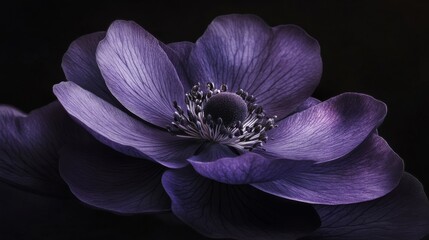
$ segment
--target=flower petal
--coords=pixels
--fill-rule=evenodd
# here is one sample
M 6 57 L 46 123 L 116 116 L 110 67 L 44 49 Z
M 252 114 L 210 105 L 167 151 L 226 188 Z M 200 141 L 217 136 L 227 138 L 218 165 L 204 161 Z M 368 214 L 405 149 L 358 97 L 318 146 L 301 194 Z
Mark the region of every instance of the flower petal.
M 403 161 L 389 146 L 382 138 L 374 134 L 351 153 L 340 159 L 328 162 L 313 165 L 296 171 L 285 173 L 283 179 L 271 182 L 254 184 L 252 185 L 263 191 L 282 197 L 303 202 L 333 205 L 340 204 L 347 204 L 371 200 L 385 195 L 397 186 L 402 175 L 403 169 Z
M 67 188 L 60 176 L 58 172 L 58 151 L 79 126 L 73 122 L 58 102 L 53 103 L 33 111 L 27 116 L 18 110 L 11 107 L 5 106 L 0 106 L 0 180 L 40 193 L 52 195 L 69 195 Z
M 155 38 L 134 22 L 128 21 L 115 21 L 109 28 L 105 39 L 99 43 L 96 54 L 98 65 L 109 89 L 116 98 L 129 110 L 146 121 L 163 128 L 167 125 L 171 124 L 174 112 L 173 101 L 177 101 L 183 107 L 184 95 L 183 87 L 180 81 L 173 65 L 159 43 Z
M 194 47 L 194 43 L 185 41 L 182 42 L 178 42 L 170 43 L 166 45 L 161 45 L 168 56 L 170 60 L 173 64 L 180 79 L 183 86 L 185 92 L 190 91 L 191 87 L 197 83 L 192 83 L 188 75 L 187 70 L 188 59 L 191 51 Z
M 125 154 L 136 157 L 149 158 L 165 166 L 175 168 L 187 165 L 186 159 L 193 154 L 199 145 L 191 140 L 176 137 L 165 131 L 150 126 L 131 117 L 100 98 L 71 82 L 63 82 L 54 86 L 54 92 L 57 97 L 70 115 L 86 126 L 97 139 L 109 146 Z
M 243 89 L 256 97 L 259 105 L 263 106 L 268 115 L 276 115 L 281 119 L 288 115 L 302 102 L 311 95 L 318 84 L 322 73 L 322 64 L 319 46 L 317 42 L 300 28 L 293 25 L 287 25 L 271 28 L 258 17 L 251 15 L 239 15 L 235 14 L 218 17 L 211 23 L 204 34 L 196 43 L 195 47 L 191 53 L 189 67 L 194 82 L 209 81 L 213 82 L 218 86 L 224 83 L 233 91 Z
M 386 107 L 384 103 L 373 98 L 367 95 L 354 93 L 344 93 L 312 107 L 304 111 L 294 114 L 279 122 L 279 127 L 268 132 L 270 139 L 264 147 L 269 152 L 286 159 L 299 160 L 312 160 L 322 162 L 327 161 L 341 157 L 348 153 L 358 146 L 383 120 L 386 114 Z
M 161 177 L 165 168 L 158 164 L 146 160 L 129 157 L 119 153 L 95 141 L 88 143 L 68 146 L 61 151 L 60 160 L 60 174 L 69 186 L 74 195 L 79 199 L 85 203 L 95 207 L 119 213 L 124 214 L 166 211 L 170 209 L 170 201 L 161 184 Z
M 189 167 L 165 172 L 162 179 L 163 185 L 172 200 L 172 210 L 174 214 L 197 231 L 209 237 L 216 238 L 257 239 L 293 239 L 315 229 L 319 224 L 319 220 L 313 209 L 305 204 L 285 200 L 259 191 L 248 185 L 227 185 L 210 180 L 200 176 Z
M 196 171 L 201 175 L 219 182 L 230 184 L 246 184 L 271 181 L 281 178 L 298 165 L 302 166 L 302 161 L 299 162 L 280 159 L 269 159 L 259 154 L 252 152 L 247 152 L 238 156 L 230 151 L 227 146 L 217 144 L 209 147 L 197 155 L 192 156 L 188 160 Z
M 73 82 L 103 99 L 113 104 L 117 104 L 117 101 L 110 92 L 107 87 L 101 74 L 96 61 L 96 51 L 98 44 L 105 36 L 105 32 L 96 32 L 80 37 L 71 44 L 62 59 L 62 66 L 66 79 Z
M 366 202 L 348 205 L 329 206 L 321 205 L 314 205 L 322 220 L 322 226 L 311 236 L 303 239 L 314 240 L 312 239 L 324 240 L 345 239 L 352 240 L 381 239 L 412 240 L 418 240 L 425 236 L 425 234 L 429 234 L 429 203 L 422 186 L 418 180 L 408 173 L 404 173 L 403 178 L 397 188 L 387 195 L 381 198 Z
M 84 240 L 95 239 L 123 239 L 130 240 L 153 239 L 206 239 L 196 233 L 184 224 L 177 224 L 173 221 L 162 220 L 158 216 L 162 214 L 141 214 L 127 217 L 87 207 L 75 199 L 54 198 L 36 194 L 26 191 L 22 191 L 0 181 L 0 206 L 1 220 L 0 235 L 2 240 L 25 240 L 29 239 L 40 240 L 73 240 L 80 239 Z M 163 216 L 169 213 L 162 213 Z

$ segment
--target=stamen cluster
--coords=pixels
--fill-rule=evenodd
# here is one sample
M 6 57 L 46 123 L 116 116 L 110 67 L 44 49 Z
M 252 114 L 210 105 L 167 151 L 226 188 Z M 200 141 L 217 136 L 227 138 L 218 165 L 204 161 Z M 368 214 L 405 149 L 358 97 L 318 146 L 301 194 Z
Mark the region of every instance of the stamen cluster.
M 223 92 L 228 92 L 228 85 L 222 84 L 218 90 L 213 83 L 207 83 L 207 91 L 202 91 L 199 83 L 194 85 L 189 93 L 185 94 L 186 112 L 178 105 L 176 101 L 173 103 L 176 110 L 174 114 L 174 120 L 171 126 L 167 126 L 167 130 L 179 137 L 200 139 L 215 142 L 233 147 L 240 150 L 247 150 L 251 151 L 255 148 L 260 148 L 268 139 L 266 132 L 277 126 L 274 124 L 277 116 L 267 117 L 262 107 L 256 104 L 256 98 L 241 89 L 235 93 L 243 99 L 247 106 L 247 115 L 243 121 L 236 121 L 232 123 L 225 124 L 222 118 L 213 119 L 211 115 L 204 113 L 204 108 L 210 98 Z

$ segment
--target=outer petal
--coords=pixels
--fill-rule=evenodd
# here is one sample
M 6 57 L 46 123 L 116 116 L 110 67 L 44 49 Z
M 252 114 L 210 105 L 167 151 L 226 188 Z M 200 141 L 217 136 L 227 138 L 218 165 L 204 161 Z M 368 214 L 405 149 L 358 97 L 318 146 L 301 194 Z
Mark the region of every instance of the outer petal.
M 302 102 L 311 95 L 318 84 L 322 73 L 322 65 L 319 46 L 317 42 L 297 26 L 288 25 L 271 28 L 258 17 L 250 15 L 228 15 L 215 18 L 204 34 L 196 43 L 195 47 L 191 53 L 189 67 L 194 82 L 211 81 L 219 85 L 225 83 L 234 91 L 241 88 L 256 97 L 258 104 L 262 105 L 269 115 L 276 115 L 281 119 L 288 115 Z
M 247 152 L 238 156 L 230 151 L 229 148 L 223 145 L 216 144 L 207 148 L 198 155 L 194 155 L 188 160 L 199 174 L 219 182 L 230 184 L 245 184 L 272 181 L 281 178 L 286 175 L 296 167 L 303 167 L 304 162 L 301 162 L 279 159 L 269 159 L 259 154 L 251 152 Z M 309 165 L 313 163 L 308 162 L 305 164 Z
M 98 44 L 105 36 L 105 32 L 96 32 L 80 37 L 72 43 L 63 57 L 62 62 L 62 66 L 66 79 L 73 82 L 103 99 L 113 104 L 117 104 L 118 103 L 108 89 L 106 85 L 96 62 L 96 51 Z
M 95 239 L 124 239 L 128 240 L 157 239 L 207 239 L 193 231 L 184 224 L 176 224 L 169 221 L 161 221 L 158 217 L 161 214 L 142 214 L 125 217 L 98 210 L 83 206 L 80 202 L 75 199 L 62 199 L 43 196 L 26 191 L 19 190 L 4 183 L 0 182 L 0 206 L 1 220 L 0 235 L 2 240 L 25 240 L 29 239 L 34 240 L 73 240 L 80 239 L 84 240 Z
M 62 178 L 66 181 L 74 195 L 82 201 L 92 206 L 103 209 L 124 214 L 165 211 L 170 209 L 170 201 L 161 184 L 161 177 L 165 168 L 157 164 L 147 160 L 128 157 L 117 152 L 97 142 L 87 144 L 78 144 L 75 146 L 69 146 L 61 151 L 60 166 L 60 171 Z
M 152 159 L 160 163 L 165 166 L 174 168 L 179 167 L 187 165 L 186 158 L 192 155 L 198 147 L 198 143 L 173 136 L 166 131 L 163 131 L 138 121 L 91 93 L 83 89 L 71 82 L 63 82 L 54 86 L 54 92 L 69 114 L 86 126 L 97 139 L 119 151 L 132 156 Z
M 45 107 L 35 110 L 27 116 L 21 112 L 11 107 L 4 106 L 0 106 L 0 180 L 41 193 L 56 195 L 68 195 L 68 191 L 66 186 L 60 177 L 58 171 L 58 151 L 76 130 L 78 126 L 74 124 L 67 114 L 58 102 L 53 102 Z
M 105 39 L 99 43 L 96 55 L 99 67 L 108 87 L 114 96 L 130 111 L 148 122 L 161 127 L 171 124 L 173 114 L 175 110 L 173 106 L 173 101 L 177 101 L 181 105 L 183 105 L 184 93 L 183 87 L 180 81 L 173 65 L 164 51 L 159 44 L 158 40 L 151 35 L 135 23 L 130 21 L 115 21 L 109 28 Z
M 369 239 L 378 240 L 392 239 L 399 240 L 419 240 L 427 234 L 429 234 L 429 203 L 422 186 L 420 182 L 409 174 L 405 173 L 400 184 L 394 191 L 383 197 L 372 201 L 348 205 L 330 206 L 320 205 L 315 206 L 322 219 L 322 226 L 310 237 L 302 239 L 311 240 L 332 240 L 336 239 L 359 240 L 365 240 Z
M 272 153 L 283 158 L 297 160 L 311 160 L 322 162 L 336 159 L 343 156 L 351 151 L 359 145 L 383 120 L 386 114 L 386 107 L 384 103 L 373 98 L 367 95 L 354 93 L 344 93 L 312 107 L 288 117 L 280 122 L 278 128 L 272 130 L 268 133 L 271 138 L 265 146 L 267 152 Z
M 161 180 L 172 201 L 172 207 L 173 213 L 186 223 L 202 234 L 214 238 L 255 239 L 293 239 L 315 229 L 319 224 L 319 220 L 313 209 L 307 205 L 275 197 L 261 192 L 247 185 L 234 186 L 218 183 L 197 175 L 190 167 L 176 170 L 167 171 Z
M 265 183 L 254 184 L 254 186 L 261 190 L 275 195 L 294 200 L 311 203 L 327 204 L 332 205 L 353 203 L 371 200 L 385 195 L 397 186 L 402 175 L 403 169 L 403 161 L 388 145 L 382 138 L 374 134 L 352 152 L 344 157 L 334 161 L 312 165 L 293 172 L 285 173 L 283 179 Z

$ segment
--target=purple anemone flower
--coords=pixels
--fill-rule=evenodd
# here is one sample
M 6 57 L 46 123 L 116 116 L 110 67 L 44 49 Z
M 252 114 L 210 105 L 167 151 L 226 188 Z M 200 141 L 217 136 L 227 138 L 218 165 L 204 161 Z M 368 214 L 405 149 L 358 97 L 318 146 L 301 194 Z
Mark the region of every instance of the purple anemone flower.
M 156 206 L 159 211 L 162 205 L 167 209 L 170 203 L 162 189 L 160 179 L 162 173 L 157 165 L 148 161 L 123 155 L 97 142 L 74 124 L 60 105 L 56 102 L 26 114 L 10 106 L 0 106 L 0 180 L 39 194 L 21 192 L 4 184 L 0 184 L 0 193 L 3 197 L 0 210 L 3 221 L 2 237 L 21 238 L 32 238 L 41 234 L 54 236 L 59 239 L 68 239 L 70 232 L 78 232 L 84 237 L 116 236 L 128 239 L 136 239 L 135 232 L 121 227 L 109 227 L 100 232 L 100 213 L 88 211 L 79 207 L 71 202 L 48 197 L 53 195 L 67 197 L 67 188 L 58 174 L 58 164 L 60 163 L 62 176 L 67 176 L 80 185 L 79 193 L 92 197 L 92 203 L 105 209 L 128 209 L 128 212 L 142 212 Z M 429 232 L 429 202 L 420 183 L 411 175 L 404 173 L 400 183 L 395 189 L 383 197 L 361 203 L 336 205 L 313 205 L 321 220 L 321 226 L 315 231 L 300 239 L 304 240 L 315 239 L 321 240 L 346 239 L 364 240 L 369 239 L 390 239 L 417 240 Z M 218 214 L 222 214 L 224 219 L 230 219 L 233 212 L 236 219 L 235 225 L 229 222 L 228 228 L 235 231 L 230 237 L 241 239 L 249 238 L 247 223 L 251 221 L 254 227 L 264 232 L 265 239 L 278 239 L 285 235 L 278 232 L 280 223 L 288 227 L 288 215 L 296 214 L 311 220 L 311 212 L 291 209 L 279 217 L 271 212 L 260 212 L 267 209 L 280 210 L 280 205 L 266 205 L 281 200 L 258 194 L 252 198 L 259 198 L 260 202 L 255 206 L 247 202 L 245 196 L 238 194 L 232 199 L 230 193 L 236 193 L 239 188 L 217 184 L 217 191 L 211 193 L 213 207 L 219 206 L 216 200 L 223 199 L 223 204 L 211 218 L 216 218 Z M 176 232 L 168 222 L 154 234 L 151 230 L 147 233 L 139 231 L 139 237 L 168 239 L 172 236 L 188 238 L 193 235 Z M 273 218 L 270 226 L 258 223 L 258 217 L 266 215 Z M 225 226 L 212 221 L 213 232 L 222 232 Z M 153 220 L 134 219 L 142 222 L 142 228 L 153 225 Z M 48 233 L 41 226 L 54 226 L 55 232 Z M 200 183 L 210 184 L 206 180 L 199 178 Z M 295 230 L 290 226 L 282 231 Z M 284 206 L 289 202 L 281 201 Z M 226 193 L 228 197 L 220 197 Z M 102 215 L 103 219 L 110 216 Z M 169 231 L 161 230 L 168 227 Z
M 381 102 L 365 94 L 345 93 L 322 102 L 311 96 L 321 77 L 322 65 L 318 43 L 301 29 L 292 25 L 269 27 L 258 17 L 247 15 L 230 15 L 216 18 L 196 43 L 184 42 L 164 44 L 132 21 L 115 21 L 106 32 L 98 32 L 81 37 L 72 44 L 63 58 L 63 68 L 68 81 L 54 86 L 54 93 L 68 114 L 88 130 L 102 144 L 85 138 L 71 144 L 62 144 L 63 139 L 41 141 L 45 143 L 52 141 L 64 147 L 52 146 L 61 151 L 50 154 L 48 159 L 59 157 L 60 175 L 75 196 L 85 203 L 95 207 L 123 214 L 155 212 L 170 210 L 180 219 L 204 235 L 217 238 L 260 239 L 292 239 L 305 236 L 321 226 L 314 234 L 323 236 L 331 234 L 330 224 L 340 228 L 342 221 L 333 221 L 329 216 L 338 211 L 346 214 L 351 211 L 347 206 L 363 206 L 360 202 L 374 201 L 392 191 L 400 182 L 403 172 L 403 161 L 375 131 L 386 115 L 386 106 Z M 49 117 L 38 111 L 26 118 L 15 110 L 4 107 L 0 123 L 11 128 L 17 120 Z M 1 156 L 3 162 L 11 162 L 10 151 L 22 145 L 4 144 L 13 147 L 5 149 Z M 21 139 L 16 129 L 5 134 Z M 61 112 L 62 108 L 55 103 L 49 108 Z M 41 151 L 43 145 L 28 152 Z M 55 139 L 62 134 L 54 130 Z M 24 186 L 26 179 L 18 179 Z M 396 221 L 403 223 L 405 217 Z M 411 181 L 407 177 L 405 185 Z

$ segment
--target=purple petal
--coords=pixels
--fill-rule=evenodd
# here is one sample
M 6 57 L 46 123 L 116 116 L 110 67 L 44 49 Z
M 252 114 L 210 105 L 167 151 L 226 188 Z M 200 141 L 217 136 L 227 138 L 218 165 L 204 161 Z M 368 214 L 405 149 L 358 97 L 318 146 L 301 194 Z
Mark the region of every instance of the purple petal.
M 126 217 L 87 207 L 75 199 L 54 198 L 36 194 L 26 191 L 22 191 L 0 181 L 0 206 L 1 220 L 0 235 L 2 240 L 75 240 L 104 239 L 108 240 L 113 239 L 136 240 L 149 239 L 192 239 L 206 239 L 193 231 L 184 224 L 179 225 L 171 222 L 163 221 L 156 217 L 162 214 L 142 214 Z
M 213 82 L 218 86 L 224 83 L 233 91 L 243 89 L 256 97 L 259 105 L 263 106 L 268 115 L 276 115 L 281 119 L 288 115 L 302 102 L 310 96 L 318 84 L 322 73 L 322 64 L 319 46 L 317 42 L 300 28 L 292 25 L 287 25 L 271 28 L 258 17 L 250 15 L 228 15 L 215 18 L 203 35 L 196 43 L 195 47 L 191 53 L 189 66 L 194 82 Z
M 163 128 L 167 125 L 171 124 L 174 112 L 173 101 L 176 101 L 183 106 L 184 93 L 183 88 L 173 65 L 164 51 L 159 44 L 159 41 L 134 22 L 128 21 L 115 21 L 109 28 L 105 39 L 99 43 L 96 54 L 99 67 L 108 87 L 114 96 L 129 110 L 146 121 Z
M 60 160 L 60 173 L 63 179 L 69 185 L 70 189 L 76 197 L 85 203 L 95 207 L 123 214 L 166 211 L 170 209 L 170 201 L 161 184 L 161 177 L 165 168 L 158 164 L 146 160 L 129 157 L 119 153 L 95 141 L 89 144 L 75 144 L 75 146 L 69 146 L 61 151 Z
M 293 239 L 315 229 L 319 224 L 319 220 L 313 209 L 308 205 L 290 201 L 266 194 L 255 189 L 248 185 L 228 185 L 209 180 L 196 174 L 190 167 L 165 172 L 161 182 L 172 200 L 172 212 L 183 221 L 202 234 L 214 238 L 259 239 Z
M 404 175 L 399 186 L 389 194 L 381 198 L 367 202 L 348 205 L 329 206 L 321 205 L 316 205 L 315 207 L 322 219 L 322 226 L 310 237 L 304 239 L 311 240 L 315 239 L 322 240 L 326 240 L 343 239 L 352 240 L 375 239 L 418 240 L 425 236 L 425 234 L 429 234 L 429 203 L 422 186 L 420 182 L 408 173 L 404 173 Z
M 62 66 L 66 79 L 73 82 L 103 99 L 113 104 L 118 104 L 117 100 L 113 96 L 108 89 L 101 74 L 96 61 L 96 51 L 98 44 L 105 36 L 105 32 L 96 32 L 80 37 L 71 44 L 62 59 Z
M 185 92 L 190 91 L 191 87 L 197 83 L 191 83 L 191 80 L 188 75 L 187 70 L 188 59 L 191 51 L 194 47 L 194 43 L 183 41 L 185 42 L 178 42 L 170 43 L 167 45 L 161 45 L 168 56 L 170 60 L 173 64 L 180 79 L 183 86 Z
M 334 205 L 339 204 L 347 204 L 371 200 L 385 195 L 397 186 L 402 175 L 403 169 L 403 161 L 389 146 L 382 138 L 374 134 L 351 153 L 340 159 L 328 162 L 313 165 L 301 169 L 297 171 L 285 173 L 283 179 L 271 182 L 254 184 L 254 186 L 263 191 L 282 197 L 303 202 Z
M 122 153 L 136 157 L 149 158 L 165 166 L 175 168 L 187 165 L 186 159 L 193 154 L 199 145 L 193 141 L 173 136 L 167 132 L 150 126 L 131 117 L 95 95 L 83 89 L 71 82 L 63 82 L 54 86 L 54 92 L 69 114 L 75 118 L 90 130 L 93 135 L 100 141 Z
M 294 114 L 279 122 L 279 126 L 268 133 L 270 139 L 264 147 L 269 152 L 286 159 L 301 160 L 311 160 L 321 162 L 327 161 L 341 157 L 348 153 L 358 146 L 383 120 L 386 114 L 386 107 L 384 103 L 373 98 L 367 95 L 354 93 L 344 93 L 312 107 L 304 111 Z
M 53 103 L 33 111 L 27 116 L 18 110 L 11 107 L 3 106 L 0 107 L 0 179 L 14 185 L 26 188 L 39 193 L 54 195 L 68 195 L 68 191 L 58 172 L 58 151 L 63 145 L 77 130 L 78 126 L 69 118 L 67 114 L 58 102 Z
M 217 144 L 209 147 L 197 155 L 193 156 L 188 160 L 198 173 L 206 177 L 222 183 L 233 184 L 246 184 L 271 181 L 278 179 L 286 175 L 297 165 L 298 161 L 291 161 L 280 159 L 268 159 L 259 154 L 251 152 L 247 152 L 238 156 L 230 151 L 227 146 Z

